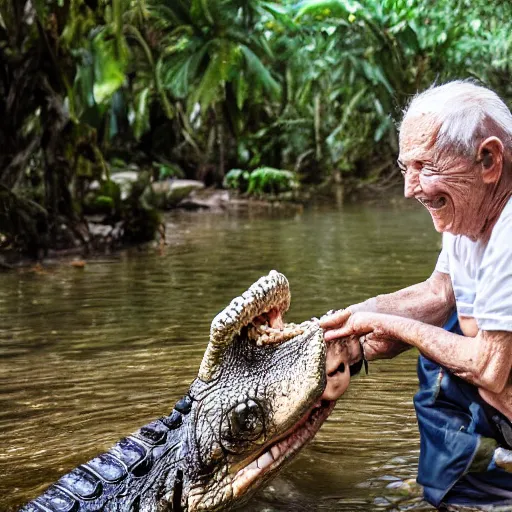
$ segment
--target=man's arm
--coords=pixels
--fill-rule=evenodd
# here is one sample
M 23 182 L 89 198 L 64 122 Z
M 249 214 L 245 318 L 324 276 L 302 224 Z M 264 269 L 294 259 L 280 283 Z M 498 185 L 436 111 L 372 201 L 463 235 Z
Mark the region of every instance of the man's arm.
M 339 331 L 351 315 L 357 312 L 366 312 L 391 314 L 420 321 L 432 325 L 440 326 L 444 324 L 455 306 L 455 299 L 449 274 L 434 271 L 430 278 L 425 281 L 397 291 L 392 293 L 378 296 L 325 317 L 320 320 L 320 325 L 326 330 L 324 338 L 328 341 L 341 337 Z M 372 333 L 366 338 L 365 355 L 369 360 L 375 359 L 392 358 L 412 346 L 389 336 L 383 336 Z
M 449 274 L 434 271 L 432 275 L 425 281 L 389 294 L 379 295 L 364 302 L 346 308 L 352 312 L 363 311 L 396 315 L 420 321 L 432 325 L 443 326 L 455 306 L 455 299 Z
M 468 337 L 452 333 L 436 326 L 428 325 L 419 321 L 387 314 L 358 312 L 349 317 L 343 328 L 337 330 L 337 337 L 341 337 L 371 333 L 372 336 L 396 339 L 418 348 L 422 354 L 448 369 L 456 375 L 482 389 L 495 394 L 499 394 L 505 389 L 510 377 L 512 361 L 512 333 L 501 331 L 479 331 L 476 337 Z

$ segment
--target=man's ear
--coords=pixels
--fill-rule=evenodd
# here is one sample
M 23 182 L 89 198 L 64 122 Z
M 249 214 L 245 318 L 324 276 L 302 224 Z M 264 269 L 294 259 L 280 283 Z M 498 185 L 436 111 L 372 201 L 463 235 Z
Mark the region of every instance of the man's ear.
M 488 184 L 497 183 L 501 177 L 503 166 L 504 147 L 502 142 L 497 136 L 491 136 L 484 140 L 481 144 L 478 151 L 477 161 L 482 164 L 482 178 L 484 183 Z

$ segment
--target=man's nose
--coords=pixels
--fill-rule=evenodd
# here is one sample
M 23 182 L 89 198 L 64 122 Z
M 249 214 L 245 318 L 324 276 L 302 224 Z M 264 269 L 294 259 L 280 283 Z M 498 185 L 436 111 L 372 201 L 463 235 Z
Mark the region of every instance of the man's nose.
M 404 196 L 407 198 L 413 198 L 420 186 L 419 181 L 419 174 L 413 171 L 409 171 L 405 173 L 404 180 Z

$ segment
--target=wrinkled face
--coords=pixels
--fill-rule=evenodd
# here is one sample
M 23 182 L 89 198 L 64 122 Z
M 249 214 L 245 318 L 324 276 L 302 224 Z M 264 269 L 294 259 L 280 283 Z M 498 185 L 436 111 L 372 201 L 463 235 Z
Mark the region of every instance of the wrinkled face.
M 259 281 L 241 297 L 237 298 L 213 321 L 211 339 L 221 345 L 225 342 L 221 350 L 207 350 L 203 364 L 213 354 L 212 362 L 206 364 L 210 372 L 201 372 L 189 391 L 193 401 L 192 415 L 194 427 L 191 431 L 190 444 L 193 448 L 194 463 L 187 466 L 199 468 L 187 484 L 187 507 L 189 511 L 228 509 L 238 504 L 272 476 L 310 440 L 333 409 L 335 402 L 323 396 L 326 385 L 326 349 L 321 328 L 315 320 L 297 324 L 283 324 L 281 315 L 289 304 L 288 283 L 284 277 L 273 270 L 270 275 Z M 348 373 L 348 356 L 340 350 L 339 371 Z M 250 309 L 248 314 L 234 312 L 241 307 Z M 222 341 L 222 329 L 231 337 Z M 232 321 L 243 316 L 243 324 Z
M 431 215 L 435 228 L 439 232 L 449 232 L 453 234 L 460 234 L 475 238 L 481 229 L 483 221 L 481 213 L 485 200 L 486 190 L 476 162 L 454 152 L 446 151 L 440 154 L 434 149 L 438 128 L 427 115 L 419 115 L 411 118 L 405 118 L 400 132 L 400 153 L 398 162 L 405 179 L 404 192 L 406 197 L 414 197 L 424 205 Z

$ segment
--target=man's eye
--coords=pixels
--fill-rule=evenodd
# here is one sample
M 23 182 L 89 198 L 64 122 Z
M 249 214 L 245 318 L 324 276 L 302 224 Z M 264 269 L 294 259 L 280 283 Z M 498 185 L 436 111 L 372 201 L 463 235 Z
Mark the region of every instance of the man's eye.
M 431 176 L 438 173 L 436 172 L 438 172 L 436 168 L 431 166 L 423 166 L 421 170 L 422 175 L 427 176 Z

